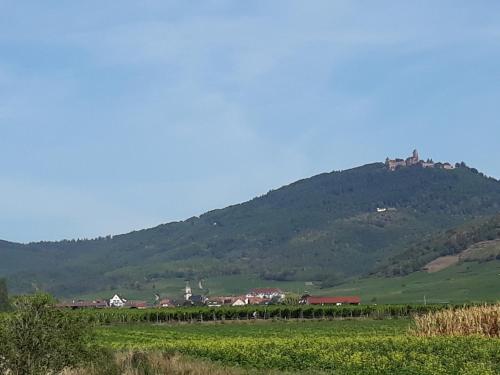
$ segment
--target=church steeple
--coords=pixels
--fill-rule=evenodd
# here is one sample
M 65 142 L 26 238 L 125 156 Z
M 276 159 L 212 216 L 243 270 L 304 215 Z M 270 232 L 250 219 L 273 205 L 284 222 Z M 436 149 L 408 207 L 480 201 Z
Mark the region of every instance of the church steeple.
M 190 286 L 189 281 L 186 281 L 186 283 L 184 297 L 186 301 L 190 300 L 190 299 L 192 295 L 192 291 Z

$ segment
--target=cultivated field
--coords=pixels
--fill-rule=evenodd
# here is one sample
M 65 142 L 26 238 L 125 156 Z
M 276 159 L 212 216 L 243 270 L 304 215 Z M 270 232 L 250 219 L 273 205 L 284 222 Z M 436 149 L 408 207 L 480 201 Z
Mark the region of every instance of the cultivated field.
M 218 365 L 257 373 L 282 372 L 346 374 L 500 374 L 500 340 L 478 336 L 460 337 L 418 337 L 409 333 L 412 322 L 408 319 L 389 319 L 383 320 L 361 319 L 344 320 L 300 321 L 268 321 L 182 324 L 158 325 L 144 324 L 107 326 L 98 328 L 97 339 L 100 344 L 118 351 L 143 351 L 147 352 L 178 353 L 195 361 L 200 360 L 214 362 Z

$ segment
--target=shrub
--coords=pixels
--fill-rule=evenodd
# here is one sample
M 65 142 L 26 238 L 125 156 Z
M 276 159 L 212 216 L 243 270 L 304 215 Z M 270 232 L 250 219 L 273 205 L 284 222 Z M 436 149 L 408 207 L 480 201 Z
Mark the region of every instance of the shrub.
M 87 363 L 95 362 L 97 358 L 103 356 L 96 351 L 91 349 L 91 344 L 90 330 L 85 322 L 62 312 L 54 308 L 52 297 L 45 294 L 39 294 L 32 296 L 25 296 L 17 298 L 13 303 L 15 311 L 3 317 L 0 326 L 0 372 L 9 371 L 14 374 L 19 375 L 56 373 L 65 368 L 72 368 Z

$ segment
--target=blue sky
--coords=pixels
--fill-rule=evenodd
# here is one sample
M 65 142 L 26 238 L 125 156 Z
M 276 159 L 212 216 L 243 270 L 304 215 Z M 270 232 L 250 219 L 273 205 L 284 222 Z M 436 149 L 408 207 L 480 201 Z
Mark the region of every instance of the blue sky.
M 0 238 L 15 241 L 92 237 L 125 232 L 185 218 L 248 199 L 295 180 L 326 171 L 344 169 L 394 156 L 406 156 L 417 146 L 422 156 L 454 162 L 463 160 L 494 177 L 500 177 L 500 63 L 500 2 L 496 1 L 263 1 L 11 1 L 0 0 Z

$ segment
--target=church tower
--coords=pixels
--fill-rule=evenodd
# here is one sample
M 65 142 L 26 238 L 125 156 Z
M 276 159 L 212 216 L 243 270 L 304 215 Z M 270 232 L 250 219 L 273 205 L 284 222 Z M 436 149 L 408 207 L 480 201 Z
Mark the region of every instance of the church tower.
M 184 297 L 186 301 L 190 300 L 190 299 L 192 295 L 192 291 L 188 280 L 186 283 Z
M 419 159 L 419 154 L 416 148 L 413 152 L 413 158 L 415 162 L 417 162 L 421 159 Z

